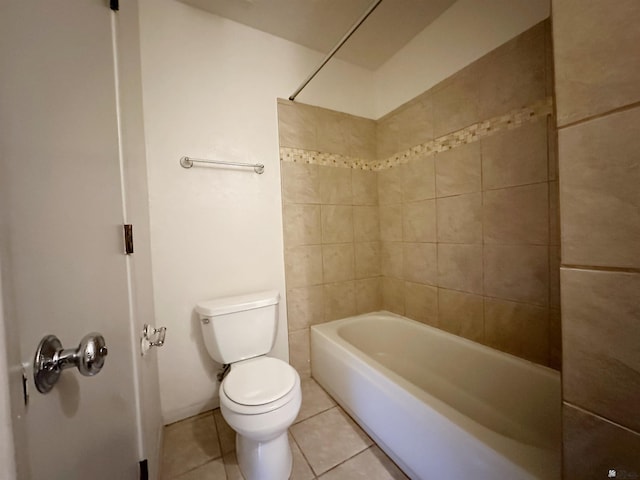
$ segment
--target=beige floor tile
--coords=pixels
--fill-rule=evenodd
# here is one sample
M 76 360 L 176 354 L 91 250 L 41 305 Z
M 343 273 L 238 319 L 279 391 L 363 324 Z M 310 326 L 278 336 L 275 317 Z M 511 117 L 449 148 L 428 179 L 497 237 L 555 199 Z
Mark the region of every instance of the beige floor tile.
M 371 439 L 343 412 L 337 406 L 329 410 L 295 425 L 291 428 L 291 432 L 304 455 L 309 462 L 314 472 L 318 475 L 323 473 L 363 450 L 372 444 Z
M 290 480 L 311 480 L 315 478 L 312 470 L 295 441 L 291 434 L 289 434 L 289 441 L 292 452 L 293 462 L 292 471 L 290 476 Z
M 224 466 L 225 471 L 227 480 L 245 480 L 241 472 L 237 462 L 237 458 L 235 452 L 230 452 L 232 453 L 225 454 L 223 458 Z
M 385 454 L 379 447 L 374 446 L 361 453 L 343 463 L 320 477 L 323 480 L 341 480 L 345 479 L 354 480 L 402 480 L 408 478 Z
M 292 452 L 293 464 L 290 480 L 313 480 L 315 477 L 311 469 L 292 436 L 289 434 L 289 440 Z M 215 477 L 215 480 L 225 480 L 244 480 L 237 461 L 237 457 L 235 452 L 231 452 L 224 455 L 223 459 L 224 468 L 222 477 Z M 208 477 L 203 477 L 203 480 L 208 480 Z
M 218 458 L 202 466 L 176 477 L 176 480 L 225 480 L 227 478 L 222 458 Z
M 213 411 L 214 419 L 216 424 L 217 432 L 222 454 L 226 454 L 235 450 L 235 431 L 228 425 L 223 416 L 220 409 L 216 409 Z
M 302 396 L 302 405 L 295 423 L 297 423 L 329 409 L 336 405 L 335 401 L 318 385 L 316 381 L 311 378 L 301 380 Z
M 172 479 L 178 475 L 189 471 L 204 464 L 213 459 L 220 457 L 220 451 L 214 418 L 211 412 L 206 413 L 165 427 L 164 442 L 163 475 L 164 479 Z

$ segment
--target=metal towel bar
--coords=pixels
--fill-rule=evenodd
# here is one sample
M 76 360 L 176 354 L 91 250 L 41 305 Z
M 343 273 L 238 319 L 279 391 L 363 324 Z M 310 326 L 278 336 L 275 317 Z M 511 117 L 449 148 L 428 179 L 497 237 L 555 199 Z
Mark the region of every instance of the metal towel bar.
M 200 163 L 215 164 L 232 166 L 245 167 L 249 167 L 253 168 L 256 173 L 261 174 L 264 172 L 264 164 L 254 164 L 238 162 L 233 162 L 217 160 L 212 160 L 200 159 L 192 158 L 187 156 L 183 156 L 180 160 L 180 165 L 184 168 L 192 168 L 194 163 Z

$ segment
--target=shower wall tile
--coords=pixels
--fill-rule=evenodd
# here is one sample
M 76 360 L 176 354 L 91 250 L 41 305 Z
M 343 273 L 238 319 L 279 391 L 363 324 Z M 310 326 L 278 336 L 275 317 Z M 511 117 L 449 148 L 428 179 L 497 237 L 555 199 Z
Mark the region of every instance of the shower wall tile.
M 290 248 L 285 251 L 285 271 L 287 282 L 287 288 L 293 288 L 302 287 L 321 284 L 323 267 L 322 264 L 322 248 L 319 244 L 314 246 L 302 246 Z
M 377 240 L 380 238 L 380 233 L 379 210 L 377 206 L 353 206 L 354 241 L 359 242 Z
M 348 282 L 332 283 L 328 283 L 324 285 L 324 298 L 325 304 L 324 308 L 325 314 L 325 321 L 330 321 L 351 316 L 356 314 L 356 305 L 355 284 L 352 280 Z
M 283 202 L 286 204 L 320 204 L 319 168 L 317 165 L 301 164 L 286 162 L 281 162 L 282 184 Z
M 277 106 L 278 116 L 279 142 L 281 147 L 301 148 L 311 150 L 318 150 L 317 141 L 316 126 L 314 109 L 303 105 L 279 101 Z
M 640 177 L 638 126 L 640 118 L 640 58 L 634 53 L 640 40 L 637 24 L 640 19 L 640 3 L 630 0 L 611 3 L 604 0 L 581 2 L 574 0 L 555 0 L 553 7 L 554 44 L 559 142 L 558 148 L 562 262 L 561 278 L 564 432 L 563 473 L 566 478 L 608 478 L 615 470 L 615 478 L 640 477 L 640 422 L 637 411 L 640 400 L 640 352 L 637 339 L 640 333 L 640 258 L 640 195 L 637 188 Z
M 522 244 L 549 245 L 549 219 L 548 186 L 546 182 L 532 185 L 489 191 L 485 191 L 483 195 L 484 223 L 484 244 Z
M 560 293 L 560 279 L 561 251 L 559 246 L 549 246 L 549 289 L 550 293 L 549 302 L 550 307 L 559 309 L 561 304 Z
M 380 239 L 385 242 L 401 241 L 403 237 L 402 204 L 390 206 L 380 206 L 379 209 L 380 233 Z
M 634 0 L 620 0 L 615 3 L 615 8 L 606 0 L 583 2 L 579 0 L 554 1 L 553 10 L 554 44 L 558 122 L 561 126 L 640 101 L 640 56 L 633 54 L 640 43 L 640 30 L 636 27 L 640 22 L 640 3 Z
M 526 106 L 546 96 L 544 21 L 502 46 L 484 59 L 478 62 L 477 79 L 478 108 L 480 117 L 484 119 L 494 117 L 512 109 Z
M 399 168 L 402 175 L 402 182 L 403 202 L 410 202 L 435 198 L 435 178 L 434 161 L 433 157 L 426 157 L 413 160 Z
M 451 150 L 439 153 L 435 157 L 436 193 L 438 197 L 477 192 L 481 191 L 482 187 L 481 156 L 480 142 L 474 142 L 456 148 Z
M 526 124 L 516 129 L 503 131 L 495 135 L 483 138 L 481 142 L 482 154 L 482 179 L 484 189 L 494 189 L 543 182 L 548 181 L 548 171 L 547 122 L 543 119 L 539 121 Z
M 464 337 L 477 342 L 483 342 L 484 338 L 484 316 L 483 297 L 479 295 L 475 295 L 463 292 L 439 288 L 438 291 L 438 327 L 456 335 Z
M 405 301 L 404 296 L 405 292 L 404 287 L 404 281 L 400 279 L 399 278 L 386 277 L 382 277 L 383 308 L 383 309 L 400 315 L 405 315 Z
M 440 198 L 437 201 L 437 242 L 450 243 L 478 244 L 482 243 L 483 232 L 482 211 L 482 193 L 476 193 Z
M 314 151 L 321 151 L 340 154 L 370 160 L 375 159 L 376 153 L 376 122 L 373 120 L 327 109 L 278 99 L 279 142 L 281 147 L 297 148 Z
M 379 120 L 377 130 L 377 158 L 384 158 L 419 144 L 424 143 L 434 138 L 433 125 L 434 119 L 431 99 L 429 95 L 423 95 L 393 111 L 388 115 Z
M 381 273 L 381 251 L 380 242 L 369 242 L 355 243 L 355 279 L 361 279 L 379 276 Z
M 471 74 L 471 69 L 467 68 L 451 77 L 435 88 L 432 95 L 434 122 L 434 137 L 436 138 L 461 129 L 479 121 L 480 119 L 478 108 L 477 79 Z
M 564 403 L 563 408 L 563 478 L 570 480 L 575 479 L 585 480 L 611 478 L 609 474 L 610 470 L 616 470 L 616 478 L 637 478 L 640 473 L 640 434 L 620 426 Z
M 400 204 L 402 201 L 403 196 L 402 189 L 402 173 L 400 168 L 390 168 L 378 172 L 378 195 L 380 207 L 381 206 Z
M 559 181 L 551 181 L 549 184 L 549 241 L 550 245 L 560 246 L 560 219 L 559 196 Z
M 415 283 L 405 282 L 404 286 L 405 308 L 405 315 L 414 320 L 433 326 L 438 326 L 438 295 L 436 287 Z
M 355 205 L 372 205 L 377 207 L 378 203 L 378 185 L 377 172 L 357 169 L 352 169 L 352 181 L 353 203 Z
M 335 111 L 321 109 L 317 109 L 316 123 L 318 151 L 337 153 L 343 155 L 348 155 L 350 150 L 348 144 L 348 137 L 349 123 L 346 115 Z
M 323 243 L 338 243 L 353 242 L 354 237 L 353 222 L 353 207 L 347 206 L 321 205 L 322 239 Z
M 564 397 L 567 401 L 640 432 L 640 418 L 637 413 L 640 402 L 640 357 L 639 353 L 640 323 L 640 274 L 634 273 L 596 271 L 592 270 L 563 269 L 561 273 L 562 285 L 564 374 L 563 379 Z
M 382 310 L 382 282 L 380 277 L 355 280 L 356 312 L 356 313 L 361 314 Z
M 640 120 L 640 106 L 574 126 L 562 129 L 559 136 L 561 165 L 560 170 L 560 203 L 561 207 L 563 258 L 564 264 L 581 265 L 610 266 L 628 268 L 640 268 L 640 189 L 640 163 L 637 158 L 640 147 L 640 136 L 637 131 Z
M 311 376 L 310 363 L 310 348 L 309 329 L 305 329 L 289 333 L 289 363 L 293 366 L 300 376 L 302 378 L 307 378 Z
M 287 312 L 289 332 L 305 329 L 315 324 L 322 323 L 324 319 L 324 310 L 323 285 L 316 285 L 316 286 L 296 288 L 287 291 Z
M 354 246 L 352 242 L 347 244 L 340 244 L 322 245 L 323 276 L 323 282 L 341 282 L 355 279 L 355 261 Z
M 561 315 L 559 308 L 551 308 L 549 312 L 549 327 L 550 331 L 549 344 L 549 366 L 558 370 L 562 370 L 562 338 Z
M 381 242 L 381 251 L 380 255 L 381 261 L 381 269 L 382 275 L 389 277 L 403 278 L 403 242 Z
M 350 205 L 353 203 L 352 182 L 352 169 L 344 168 L 339 168 L 324 166 L 319 166 L 319 178 L 320 200 L 322 204 L 329 204 Z
M 554 72 L 554 58 L 552 34 L 552 28 L 550 18 L 544 22 L 545 32 L 545 59 L 546 81 L 546 92 L 547 96 L 555 97 Z
M 435 243 L 402 243 L 403 249 L 402 257 L 404 266 L 402 278 L 410 282 L 424 284 L 437 285 L 437 249 Z
M 547 128 L 548 132 L 547 136 L 548 146 L 548 168 L 549 180 L 558 180 L 558 134 L 555 116 L 548 116 L 547 121 Z
M 485 298 L 484 307 L 485 343 L 492 347 L 541 364 L 547 364 L 549 357 L 549 313 L 548 308 L 496 299 Z
M 537 56 L 540 61 L 540 55 L 546 55 L 546 42 L 542 37 L 548 34 L 551 41 L 549 24 L 550 20 L 546 19 L 536 24 L 521 34 L 504 43 L 482 58 L 479 62 L 485 61 L 492 62 L 499 62 L 508 54 L 515 56 L 521 55 L 524 56 Z
M 435 200 L 425 200 L 417 202 L 404 203 L 402 207 L 402 240 L 410 242 L 436 242 L 436 204 Z
M 349 116 L 350 118 L 347 140 L 348 150 L 348 155 L 359 158 L 370 160 L 376 159 L 376 135 L 377 123 L 376 121 L 364 118 Z
M 445 288 L 479 294 L 482 294 L 483 288 L 482 282 L 483 276 L 482 245 L 463 245 L 438 243 L 438 285 Z
M 286 247 L 293 247 L 303 245 L 321 244 L 321 232 L 320 209 L 320 205 L 284 204 L 283 209 L 284 243 Z
M 548 306 L 549 298 L 549 246 L 513 245 L 484 245 L 484 293 L 489 296 L 539 305 Z

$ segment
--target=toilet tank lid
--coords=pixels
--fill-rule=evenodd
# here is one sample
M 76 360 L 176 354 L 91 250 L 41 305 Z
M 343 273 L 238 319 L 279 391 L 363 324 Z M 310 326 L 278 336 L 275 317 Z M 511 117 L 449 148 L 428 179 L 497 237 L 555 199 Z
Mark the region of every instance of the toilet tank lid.
M 221 315 L 263 307 L 279 303 L 279 292 L 275 290 L 270 290 L 259 292 L 235 296 L 225 297 L 199 302 L 196 306 L 197 313 L 204 316 L 212 316 Z

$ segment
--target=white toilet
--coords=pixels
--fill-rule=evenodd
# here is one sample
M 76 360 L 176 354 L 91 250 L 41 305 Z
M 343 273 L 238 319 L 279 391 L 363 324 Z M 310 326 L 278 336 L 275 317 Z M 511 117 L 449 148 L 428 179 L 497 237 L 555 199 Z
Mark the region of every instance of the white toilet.
M 287 362 L 264 356 L 272 349 L 277 328 L 279 295 L 277 291 L 267 291 L 240 296 L 214 299 L 196 304 L 196 310 L 199 315 L 204 339 L 208 352 L 215 361 L 224 364 L 230 364 L 230 369 L 222 381 L 219 390 L 221 414 L 236 433 L 236 450 L 239 466 L 246 480 L 287 480 L 293 466 L 287 431 L 299 412 L 302 399 L 299 374 Z

